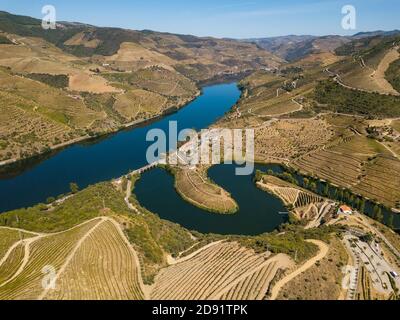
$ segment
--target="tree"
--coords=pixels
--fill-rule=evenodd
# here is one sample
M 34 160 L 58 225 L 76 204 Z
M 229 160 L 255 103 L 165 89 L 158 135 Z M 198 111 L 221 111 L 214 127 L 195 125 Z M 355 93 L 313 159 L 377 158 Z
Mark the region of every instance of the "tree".
M 48 199 L 47 197 L 46 203 L 49 204 L 53 203 L 56 199 L 53 197 L 49 197 Z
M 387 222 L 387 226 L 392 229 L 394 229 L 394 215 L 392 214 L 390 214 Z
M 317 184 L 315 182 L 311 182 L 310 187 L 311 190 L 315 192 L 317 191 Z
M 338 199 L 341 201 L 343 201 L 344 197 L 344 192 L 342 188 L 340 191 L 339 189 L 338 195 Z
M 365 211 L 365 203 L 366 205 L 365 200 L 363 197 L 360 201 L 359 209 L 360 213 L 364 213 Z
M 309 186 L 310 180 L 306 177 L 304 177 L 303 180 L 303 186 L 306 188 L 310 187 Z
M 324 191 L 323 192 L 325 196 L 329 196 L 329 192 L 330 190 L 329 185 L 327 182 L 324 188 Z
M 335 187 L 332 194 L 332 198 L 335 200 L 339 199 L 338 198 L 338 191 Z
M 72 194 L 76 194 L 79 190 L 79 186 L 75 183 L 70 183 L 70 189 Z
M 259 170 L 257 170 L 255 176 L 255 180 L 256 182 L 260 182 L 262 180 L 263 176 L 263 172 Z
M 360 199 L 357 197 L 356 196 L 354 203 L 355 208 L 360 209 Z
M 382 211 L 382 208 L 380 206 L 376 205 L 374 206 L 373 217 L 374 219 L 380 222 L 383 222 L 384 218 Z

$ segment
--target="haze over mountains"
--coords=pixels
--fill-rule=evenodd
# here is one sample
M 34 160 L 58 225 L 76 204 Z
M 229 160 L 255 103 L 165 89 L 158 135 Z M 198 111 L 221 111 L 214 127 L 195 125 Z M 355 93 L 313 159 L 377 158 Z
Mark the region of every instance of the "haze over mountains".
M 246 42 L 255 43 L 261 47 L 283 59 L 290 62 L 303 58 L 310 54 L 333 52 L 339 47 L 352 41 L 366 38 L 390 36 L 400 33 L 399 29 L 391 31 L 383 31 L 361 32 L 357 33 L 352 36 L 326 35 L 326 36 L 298 35 L 292 35 L 276 37 L 245 39 Z

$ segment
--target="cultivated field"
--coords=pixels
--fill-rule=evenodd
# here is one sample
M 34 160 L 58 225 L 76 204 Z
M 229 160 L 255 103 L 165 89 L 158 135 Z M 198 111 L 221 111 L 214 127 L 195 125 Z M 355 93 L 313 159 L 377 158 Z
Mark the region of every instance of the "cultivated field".
M 334 134 L 327 124 L 324 120 L 308 119 L 296 119 L 294 120 L 282 120 L 265 124 L 260 127 L 255 128 L 255 147 L 256 159 L 263 162 L 274 161 L 289 161 L 289 160 L 319 148 L 329 141 Z
M 84 92 L 97 93 L 118 93 L 122 91 L 109 85 L 103 77 L 95 75 L 88 73 L 80 72 L 82 73 L 77 73 L 70 76 L 69 85 L 69 89 L 72 91 Z
M 278 178 L 270 175 L 264 175 L 261 181 L 257 182 L 257 187 L 265 191 L 273 194 L 279 198 L 284 202 L 285 206 L 289 208 L 292 213 L 299 219 L 307 222 L 306 229 L 315 228 L 321 225 L 321 221 L 330 213 L 334 205 L 325 199 L 315 194 Z
M 348 188 L 361 195 L 368 198 L 384 204 L 390 207 L 395 207 L 396 203 L 400 197 L 398 191 L 400 179 L 397 168 L 400 166 L 400 161 L 396 158 L 381 144 L 374 140 L 358 135 L 345 137 L 329 145 L 323 149 L 315 151 L 297 159 L 290 164 L 296 168 L 310 175 L 317 176 L 338 186 Z
M 106 220 L 99 225 L 85 240 L 65 267 L 57 280 L 58 282 L 55 290 L 48 290 L 47 295 L 43 295 L 43 299 L 60 300 L 136 300 L 144 298 L 139 271 L 139 261 L 135 253 L 115 222 L 111 220 Z
M 284 255 L 280 255 L 270 258 L 268 253 L 262 254 L 256 254 L 251 250 L 240 247 L 236 242 L 222 242 L 214 245 L 200 252 L 196 255 L 188 260 L 169 267 L 163 270 L 156 279 L 155 285 L 152 291 L 151 298 L 156 299 L 198 300 L 217 299 L 235 294 L 236 299 L 251 297 L 262 299 L 267 291 L 263 292 L 273 278 L 278 268 L 285 269 L 292 265 L 290 258 Z M 256 283 L 253 276 L 260 280 Z M 239 288 L 239 292 L 236 293 L 235 288 Z
M 143 294 L 136 255 L 117 224 L 110 218 L 97 218 L 66 231 L 55 234 L 40 235 L 27 239 L 13 249 L 9 256 L 0 267 L 0 274 L 2 278 L 0 285 L 0 299 L 22 300 L 31 299 L 143 299 Z M 50 272 L 54 272 L 55 289 L 48 287 L 51 282 L 47 280 Z M 10 272 L 7 276 L 5 270 Z
M 152 117 L 156 115 L 160 115 L 166 107 L 168 103 L 168 98 L 152 92 L 140 89 L 136 89 L 117 96 L 116 100 L 113 107 L 115 111 L 116 111 L 129 121 L 141 120 L 146 119 Z
M 236 212 L 238 209 L 238 205 L 225 190 L 207 180 L 206 173 L 207 172 L 203 171 L 177 168 L 175 175 L 175 187 L 178 193 L 186 200 L 194 205 L 209 211 L 224 214 L 230 214 Z
M 382 203 L 392 208 L 396 206 L 396 202 L 400 200 L 400 160 L 389 156 L 379 156 L 367 164 L 364 168 L 364 175 L 359 184 L 354 187 L 353 190 L 369 198 Z

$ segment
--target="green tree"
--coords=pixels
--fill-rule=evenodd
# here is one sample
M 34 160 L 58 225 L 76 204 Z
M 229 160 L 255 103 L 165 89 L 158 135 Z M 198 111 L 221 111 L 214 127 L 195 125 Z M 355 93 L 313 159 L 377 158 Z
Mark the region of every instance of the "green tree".
M 49 197 L 48 199 L 47 197 L 46 203 L 49 204 L 53 203 L 56 199 L 53 197 Z
M 72 194 L 76 194 L 79 190 L 79 186 L 75 183 L 70 183 L 70 189 Z
M 365 203 L 366 205 L 365 200 L 363 197 L 360 201 L 359 209 L 360 213 L 364 213 L 365 211 Z
M 317 190 L 317 185 L 314 181 L 310 183 L 310 189 L 314 192 L 318 191 Z
M 328 197 L 329 195 L 330 188 L 328 183 L 327 182 L 324 188 L 323 194 Z
M 255 180 L 256 182 L 260 182 L 262 180 L 263 176 L 263 172 L 259 170 L 257 170 L 255 176 Z
M 382 211 L 382 208 L 380 206 L 376 205 L 374 207 L 373 214 L 373 218 L 378 221 L 381 222 L 383 222 L 384 218 Z
M 340 191 L 339 189 L 338 196 L 338 200 L 343 201 L 344 199 L 344 192 L 342 188 Z
M 339 199 L 338 198 L 338 192 L 337 188 L 335 188 L 333 189 L 332 198 L 335 200 Z
M 390 214 L 387 222 L 387 226 L 392 229 L 394 229 L 394 215 L 392 214 Z
M 355 201 L 354 199 L 354 207 L 358 210 L 360 210 L 360 204 L 361 202 L 359 197 L 356 197 Z

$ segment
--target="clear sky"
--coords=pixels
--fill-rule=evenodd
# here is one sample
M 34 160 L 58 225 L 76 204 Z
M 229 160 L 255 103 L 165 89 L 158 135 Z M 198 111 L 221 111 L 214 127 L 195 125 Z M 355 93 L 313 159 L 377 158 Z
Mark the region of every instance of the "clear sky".
M 237 38 L 266 37 L 293 34 L 309 34 L 316 35 L 339 34 L 351 34 L 363 31 L 400 29 L 400 0 L 196 0 L 78 0 L 0 0 L 0 10 L 41 18 L 41 8 L 46 4 L 54 5 L 57 10 L 57 20 L 83 22 L 99 26 L 121 27 L 139 30 L 145 29 L 202 36 L 228 37 Z M 348 4 L 353 5 L 357 11 L 357 29 L 350 32 L 342 29 L 341 22 L 343 16 L 341 11 L 343 6 Z

